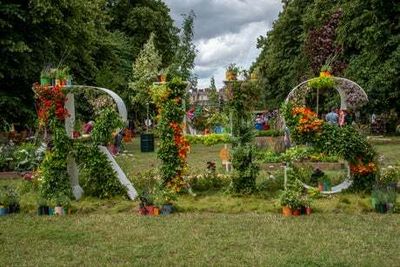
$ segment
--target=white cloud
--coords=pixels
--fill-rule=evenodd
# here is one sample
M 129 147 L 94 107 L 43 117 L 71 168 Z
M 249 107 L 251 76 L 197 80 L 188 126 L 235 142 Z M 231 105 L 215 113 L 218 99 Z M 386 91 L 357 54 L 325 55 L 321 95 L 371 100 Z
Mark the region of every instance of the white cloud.
M 265 35 L 269 28 L 281 9 L 281 0 L 165 0 L 166 4 L 170 7 L 172 16 L 178 26 L 180 26 L 182 22 L 181 14 L 188 14 L 190 10 L 194 10 L 196 17 L 194 25 L 194 41 L 199 52 L 195 62 L 196 63 L 195 72 L 199 78 L 198 88 L 207 87 L 211 76 L 215 76 L 217 87 L 221 87 L 225 68 L 229 63 L 235 63 L 247 69 L 256 58 L 259 52 L 256 48 L 256 40 L 258 36 Z

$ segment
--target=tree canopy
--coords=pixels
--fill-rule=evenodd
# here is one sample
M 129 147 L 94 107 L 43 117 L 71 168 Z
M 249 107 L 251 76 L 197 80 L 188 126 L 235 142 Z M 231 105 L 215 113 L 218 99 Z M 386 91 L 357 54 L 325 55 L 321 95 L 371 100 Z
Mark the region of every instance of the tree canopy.
M 336 1 L 320 0 L 289 0 L 284 2 L 283 10 L 267 35 L 259 38 L 258 43 L 261 53 L 252 67 L 260 70 L 263 86 L 271 107 L 279 105 L 293 87 L 302 81 L 315 76 L 327 58 L 335 56 L 334 69 L 334 75 L 342 76 L 353 80 L 362 86 L 368 94 L 370 101 L 367 108 L 371 111 L 379 112 L 391 109 L 400 110 L 400 60 L 400 3 L 393 1 L 365 0 L 340 0 Z
M 56 67 L 62 65 L 70 66 L 75 84 L 90 84 L 107 87 L 121 93 L 127 90 L 132 71 L 132 64 L 149 38 L 151 33 L 155 33 L 155 44 L 160 54 L 163 66 L 169 66 L 172 62 L 179 39 L 178 34 L 179 30 L 175 27 L 166 4 L 158 0 L 135 1 L 123 0 L 56 0 L 41 0 L 19 1 L 6 0 L 0 2 L 0 41 L 1 45 L 0 56 L 0 81 L 1 85 L 0 102 L 1 123 L 8 122 L 16 122 L 27 123 L 35 120 L 33 94 L 31 88 L 33 82 L 38 81 L 42 69 L 47 66 Z

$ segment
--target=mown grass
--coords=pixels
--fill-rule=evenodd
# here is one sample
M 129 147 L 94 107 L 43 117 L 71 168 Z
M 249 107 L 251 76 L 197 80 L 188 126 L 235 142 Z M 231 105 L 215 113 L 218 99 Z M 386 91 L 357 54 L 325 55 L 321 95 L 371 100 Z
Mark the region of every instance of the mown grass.
M 131 213 L 76 215 L 61 217 L 43 217 L 20 215 L 5 217 L 0 220 L 0 266 L 61 266 L 65 265 L 76 266 L 80 265 L 99 266 L 322 266 L 397 266 L 400 259 L 398 252 L 400 244 L 400 222 L 397 215 L 378 215 L 318 214 L 293 218 L 285 218 L 277 214 L 260 214 L 252 213 L 230 214 L 198 213 L 192 212 L 163 217 L 143 217 Z

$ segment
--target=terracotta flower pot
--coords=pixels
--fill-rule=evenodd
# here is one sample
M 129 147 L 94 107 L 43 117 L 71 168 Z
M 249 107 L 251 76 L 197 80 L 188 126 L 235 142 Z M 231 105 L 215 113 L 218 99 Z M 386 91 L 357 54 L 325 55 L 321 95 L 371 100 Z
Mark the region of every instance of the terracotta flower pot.
M 154 215 L 156 216 L 160 215 L 160 209 L 158 207 L 154 207 L 153 212 Z
M 289 206 L 286 206 L 282 207 L 282 214 L 287 217 L 291 216 L 292 215 L 292 211 L 291 208 L 287 207 Z
M 306 207 L 306 214 L 309 215 L 312 213 L 312 208 L 310 207 Z
M 154 206 L 152 205 L 148 205 L 150 206 L 145 206 L 145 208 L 147 212 L 148 215 L 154 215 Z
M 293 210 L 292 213 L 293 216 L 300 216 L 301 214 L 301 209 L 295 209 L 297 210 Z
M 146 215 L 147 213 L 147 211 L 145 207 L 141 208 L 140 207 L 138 211 L 140 215 Z

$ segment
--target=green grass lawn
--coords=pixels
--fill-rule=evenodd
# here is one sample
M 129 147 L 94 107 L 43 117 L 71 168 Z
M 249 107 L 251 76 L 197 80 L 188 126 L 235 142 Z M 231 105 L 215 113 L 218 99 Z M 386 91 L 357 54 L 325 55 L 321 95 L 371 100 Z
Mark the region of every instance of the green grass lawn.
M 230 214 L 198 213 L 192 212 L 163 217 L 145 217 L 130 213 L 77 215 L 61 217 L 41 217 L 25 215 L 10 216 L 0 219 L 0 266 L 79 266 L 83 265 L 96 266 L 256 266 L 398 266 L 400 258 L 398 249 L 400 245 L 400 221 L 398 215 L 378 215 L 318 214 L 293 218 L 285 218 L 277 214 L 260 214 L 252 213 Z

